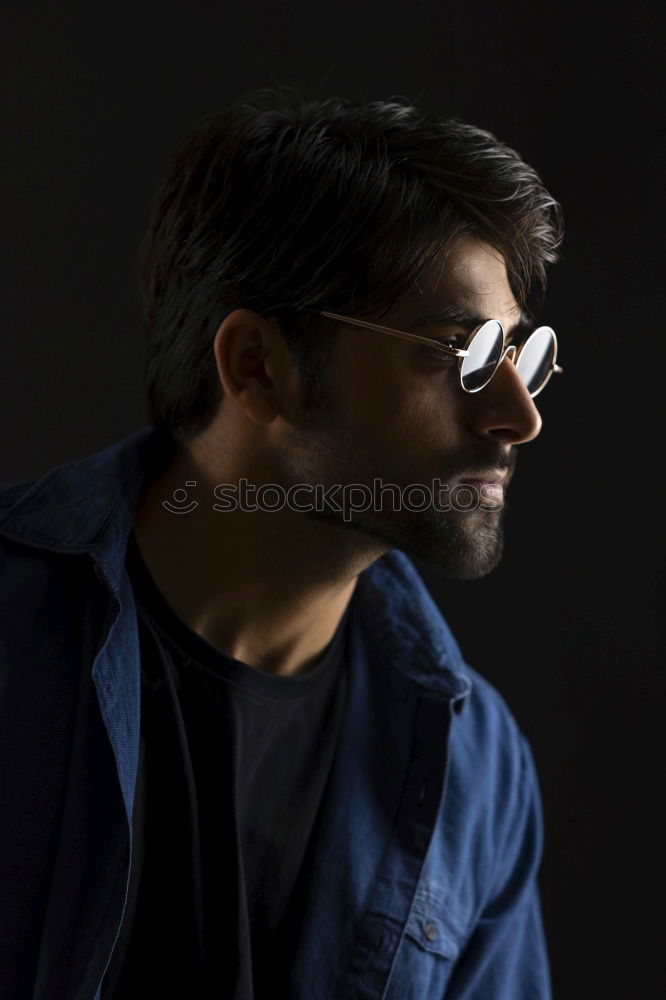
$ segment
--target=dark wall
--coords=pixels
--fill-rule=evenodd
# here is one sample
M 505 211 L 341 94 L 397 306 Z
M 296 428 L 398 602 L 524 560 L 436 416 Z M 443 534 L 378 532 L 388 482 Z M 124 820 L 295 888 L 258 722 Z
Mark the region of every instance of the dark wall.
M 133 263 L 154 188 L 167 156 L 194 116 L 253 87 L 298 80 L 326 94 L 369 100 L 402 94 L 430 110 L 452 113 L 493 131 L 535 166 L 564 207 L 568 233 L 562 262 L 554 268 L 543 318 L 557 329 L 564 372 L 538 400 L 545 422 L 538 442 L 521 450 L 506 514 L 506 557 L 494 574 L 474 583 L 450 583 L 421 568 L 469 660 L 502 691 L 533 747 L 541 778 L 547 833 L 540 885 L 558 998 L 654 998 L 666 995 L 661 943 L 663 923 L 651 916 L 662 847 L 655 825 L 662 790 L 664 671 L 658 657 L 663 569 L 659 480 L 663 460 L 662 181 L 663 18 L 656 3 L 632 2 L 619 19 L 583 3 L 567 11 L 561 4 L 433 2 L 299 3 L 156 3 L 99 5 L 69 2 L 62 5 L 31 2 L 4 12 L 3 157 L 2 434 L 0 480 L 38 475 L 56 463 L 97 450 L 145 423 L 140 372 L 142 352 Z

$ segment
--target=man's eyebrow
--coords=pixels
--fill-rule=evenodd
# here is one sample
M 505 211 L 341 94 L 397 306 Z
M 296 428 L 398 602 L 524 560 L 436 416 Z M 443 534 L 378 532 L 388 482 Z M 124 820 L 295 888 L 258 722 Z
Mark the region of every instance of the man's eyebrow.
M 439 324 L 449 324 L 454 323 L 470 331 L 481 325 L 492 317 L 475 313 L 456 305 L 440 306 L 429 312 L 418 315 L 410 323 L 410 329 L 418 329 Z M 514 335 L 526 332 L 534 326 L 534 320 L 521 308 L 519 319 L 510 327 L 504 331 L 509 335 Z

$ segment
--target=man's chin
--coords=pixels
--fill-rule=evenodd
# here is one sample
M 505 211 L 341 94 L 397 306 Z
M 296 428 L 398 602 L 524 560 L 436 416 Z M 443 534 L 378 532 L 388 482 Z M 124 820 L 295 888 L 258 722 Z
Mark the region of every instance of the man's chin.
M 485 513 L 482 521 L 475 517 L 469 517 L 465 514 L 453 519 L 449 519 L 446 524 L 439 523 L 414 532 L 405 532 L 395 545 L 409 556 L 419 560 L 448 578 L 459 580 L 474 580 L 486 576 L 500 563 L 503 552 L 503 528 L 498 511 L 492 514 Z
M 396 522 L 355 523 L 353 527 L 365 534 L 382 541 L 391 547 L 399 549 L 409 557 L 419 560 L 448 578 L 459 580 L 472 580 L 484 577 L 497 567 L 501 560 L 503 552 L 503 527 L 498 513 L 484 514 L 483 521 L 463 515 L 453 519 L 423 522 L 417 525 L 413 520 Z
M 403 546 L 403 550 L 410 557 L 418 560 L 447 578 L 462 581 L 469 581 L 479 579 L 487 575 L 495 569 L 501 561 L 503 547 L 500 540 L 492 553 L 467 552 L 463 551 L 454 553 L 437 551 L 432 548 L 424 552 L 420 546 L 409 549 Z
M 338 514 L 327 509 L 323 511 L 309 512 L 308 516 L 358 534 L 361 545 L 363 539 L 378 542 L 386 547 L 399 549 L 411 558 L 417 559 L 450 579 L 463 580 L 475 580 L 489 574 L 500 563 L 503 553 L 503 530 L 499 512 L 485 512 L 483 521 L 466 513 L 443 520 L 440 513 L 434 517 L 432 512 L 416 521 L 413 513 L 407 518 L 371 518 L 358 513 L 349 520 L 342 520 Z

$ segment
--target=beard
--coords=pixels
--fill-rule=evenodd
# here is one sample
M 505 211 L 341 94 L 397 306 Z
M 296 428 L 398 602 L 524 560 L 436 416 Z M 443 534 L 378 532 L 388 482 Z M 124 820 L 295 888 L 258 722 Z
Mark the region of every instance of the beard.
M 420 560 L 449 578 L 459 580 L 471 580 L 480 578 L 491 572 L 501 561 L 504 540 L 502 521 L 502 511 L 464 510 L 441 511 L 432 506 L 420 511 L 390 511 L 379 515 L 377 524 L 362 511 L 354 526 L 365 534 L 400 550 L 410 557 Z
M 499 564 L 503 553 L 504 537 L 502 519 L 506 504 L 462 509 L 448 502 L 451 509 L 446 510 L 447 494 L 438 494 L 431 485 L 435 476 L 443 484 L 456 482 L 458 477 L 473 470 L 507 469 L 507 451 L 498 445 L 458 447 L 444 456 L 429 481 L 419 474 L 413 460 L 414 447 L 407 449 L 402 438 L 389 450 L 377 440 L 363 441 L 341 420 L 333 399 L 328 399 L 327 405 L 308 410 L 305 419 L 290 430 L 286 459 L 280 462 L 279 478 L 285 488 L 299 484 L 321 485 L 321 494 L 333 491 L 336 484 L 365 491 L 366 498 L 373 494 L 373 482 L 381 476 L 383 484 L 394 484 L 400 492 L 395 499 L 385 492 L 379 502 L 366 502 L 363 509 L 340 509 L 339 490 L 333 505 L 328 503 L 306 512 L 306 516 L 357 534 L 361 545 L 371 543 L 371 547 L 398 548 L 410 557 L 420 560 L 450 579 L 471 580 L 485 576 Z M 422 500 L 410 507 L 401 502 L 405 488 L 419 485 Z M 510 479 L 516 456 L 515 448 L 511 450 L 506 483 Z M 401 460 L 400 451 L 408 456 Z

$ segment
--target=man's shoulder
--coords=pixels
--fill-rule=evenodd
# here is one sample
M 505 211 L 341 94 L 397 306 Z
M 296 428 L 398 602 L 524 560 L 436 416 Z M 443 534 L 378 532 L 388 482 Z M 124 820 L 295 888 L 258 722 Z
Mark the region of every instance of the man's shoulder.
M 493 744 L 505 746 L 515 752 L 520 752 L 520 744 L 525 738 L 515 717 L 505 697 L 488 678 L 465 662 L 465 671 L 471 680 L 471 691 L 464 715 L 471 733 L 477 736 L 483 733 L 490 737 Z
M 500 843 L 511 837 L 526 809 L 533 808 L 540 812 L 540 796 L 537 772 L 529 741 L 504 697 L 490 681 L 475 669 L 466 664 L 472 687 L 465 709 L 454 720 L 451 731 L 449 749 L 449 781 L 456 786 L 460 807 L 469 828 L 493 830 L 492 842 Z
M 454 631 L 455 624 L 449 621 L 430 593 L 418 569 L 403 552 L 394 549 L 385 560 L 392 570 L 391 583 L 397 578 L 409 599 L 402 604 L 391 609 L 398 618 L 403 614 L 418 630 L 421 641 L 419 649 L 423 679 L 430 686 L 444 670 L 456 676 L 461 696 L 455 702 L 451 736 L 454 752 L 471 770 L 483 766 L 485 773 L 501 783 L 518 780 L 524 770 L 529 749 L 526 739 L 505 697 L 486 674 L 470 665 Z
M 0 483 L 0 537 L 58 553 L 79 553 L 96 550 L 101 553 L 106 546 L 114 548 L 119 538 L 128 534 L 134 508 L 143 479 L 154 463 L 158 465 L 170 456 L 173 444 L 166 432 L 147 426 L 139 429 L 98 451 L 53 466 L 37 479 Z
M 37 482 L 38 480 L 34 478 L 18 481 L 0 482 L 0 512 L 6 511 L 12 508 L 14 504 L 24 497 Z
M 376 563 L 369 580 L 375 587 L 370 599 L 375 613 L 374 622 L 387 651 L 394 653 L 394 659 L 409 676 L 434 691 L 457 692 L 454 729 L 476 745 L 503 746 L 517 754 L 524 738 L 505 698 L 486 675 L 470 666 L 454 632 L 454 628 L 432 596 L 417 567 L 403 551 L 394 548 Z M 440 683 L 445 676 L 448 682 L 446 687 Z M 457 682 L 456 688 L 451 685 L 451 677 Z
M 2 525 L 6 518 L 13 516 L 15 511 L 20 510 L 21 504 L 35 489 L 41 481 L 39 477 L 30 479 L 0 482 L 0 559 L 2 563 L 2 572 L 0 576 L 5 586 L 14 592 L 16 581 L 10 571 L 15 559 L 23 562 L 26 566 L 30 564 L 33 568 L 40 563 L 46 565 L 51 553 L 31 547 L 29 538 L 15 538 L 12 532 L 3 532 Z

